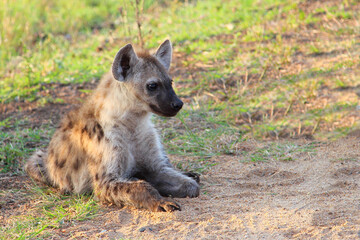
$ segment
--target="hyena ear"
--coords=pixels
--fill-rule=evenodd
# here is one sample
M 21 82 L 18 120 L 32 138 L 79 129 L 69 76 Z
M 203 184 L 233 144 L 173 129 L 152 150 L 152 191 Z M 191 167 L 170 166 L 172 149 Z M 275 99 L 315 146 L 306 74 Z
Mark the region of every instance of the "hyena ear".
M 165 68 L 167 70 L 169 70 L 172 58 L 172 46 L 170 40 L 165 40 L 156 51 L 155 56 L 158 60 Z
M 115 79 L 121 81 L 125 81 L 126 78 L 129 73 L 130 68 L 131 68 L 136 65 L 136 64 L 139 60 L 131 44 L 127 44 L 127 45 L 121 48 L 116 55 L 112 65 L 112 73 Z

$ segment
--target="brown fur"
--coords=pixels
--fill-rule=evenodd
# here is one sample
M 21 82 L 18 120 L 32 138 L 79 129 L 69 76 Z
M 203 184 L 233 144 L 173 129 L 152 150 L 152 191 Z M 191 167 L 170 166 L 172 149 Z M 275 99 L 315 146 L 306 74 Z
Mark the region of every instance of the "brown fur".
M 175 170 L 164 153 L 163 149 L 156 131 L 150 121 L 150 111 L 165 116 L 173 116 L 180 110 L 182 103 L 176 96 L 171 86 L 171 80 L 167 72 L 171 59 L 171 45 L 169 41 L 165 41 L 154 56 L 145 53 L 135 54 L 130 44 L 119 50 L 113 64 L 113 76 L 109 74 L 105 75 L 89 99 L 79 108 L 68 113 L 61 122 L 50 143 L 46 152 L 39 151 L 32 156 L 25 165 L 26 172 L 35 179 L 60 188 L 63 193 L 80 193 L 93 192 L 101 201 L 114 203 L 120 206 L 129 205 L 154 211 L 168 211 L 179 210 L 180 206 L 172 200 L 166 199 L 161 196 L 188 197 L 196 197 L 199 193 L 199 187 L 193 175 L 185 175 Z M 154 90 L 149 89 L 149 85 L 155 83 L 158 87 Z

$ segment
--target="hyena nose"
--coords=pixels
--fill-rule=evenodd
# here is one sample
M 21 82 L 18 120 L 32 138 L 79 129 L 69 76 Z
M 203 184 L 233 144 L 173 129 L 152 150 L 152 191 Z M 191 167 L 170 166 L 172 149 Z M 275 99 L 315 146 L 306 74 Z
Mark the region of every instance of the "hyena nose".
M 182 107 L 183 105 L 183 103 L 180 99 L 179 101 L 173 102 L 171 103 L 171 107 L 175 110 L 179 111 Z

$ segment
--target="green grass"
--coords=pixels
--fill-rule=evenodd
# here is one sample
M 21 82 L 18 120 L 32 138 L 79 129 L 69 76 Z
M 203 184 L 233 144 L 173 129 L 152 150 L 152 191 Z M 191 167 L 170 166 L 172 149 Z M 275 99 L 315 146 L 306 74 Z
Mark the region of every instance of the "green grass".
M 71 38 L 75 37 L 73 41 L 77 40 L 77 33 L 81 33 L 85 34 L 90 32 L 94 29 L 100 29 L 107 26 L 113 21 L 120 16 L 118 9 L 121 6 L 119 1 L 107 0 L 102 2 L 89 0 L 77 2 L 61 1 L 37 1 L 25 0 L 17 1 L 1 0 L 0 21 L 6 27 L 1 29 L 1 51 L 0 59 L 2 64 L 19 55 L 25 55 L 31 52 L 34 47 L 38 52 L 46 53 L 41 49 L 48 47 L 49 42 L 56 44 L 56 40 L 60 40 L 67 34 L 71 34 Z
M 0 232 L 2 232 L 0 239 L 43 239 L 54 235 L 50 233 L 52 229 L 57 229 L 66 228 L 72 226 L 78 222 L 94 218 L 97 214 L 99 208 L 92 196 L 79 195 L 65 196 L 47 188 L 45 189 L 38 187 L 32 187 L 31 192 L 22 192 L 14 193 L 19 197 L 31 198 L 33 202 L 32 208 L 18 215 L 10 217 L 7 221 L 7 225 L 0 228 Z M 0 195 L 14 194 L 13 192 L 1 191 Z
M 260 147 L 253 152 L 249 153 L 244 153 L 245 157 L 245 162 L 256 162 L 279 161 L 294 161 L 298 158 L 300 154 L 305 152 L 310 155 L 316 153 L 315 146 L 315 142 L 307 144 L 283 143 L 269 143 L 264 146 Z
M 239 146 L 246 139 L 243 139 L 240 131 L 220 119 L 216 117 L 217 112 L 205 112 L 193 110 L 182 110 L 175 119 L 170 119 L 159 117 L 154 118 L 155 123 L 161 128 L 162 140 L 165 145 L 165 150 L 171 155 L 186 157 L 181 161 L 175 163 L 176 166 L 184 171 L 194 171 L 200 173 L 202 173 L 215 164 L 208 160 L 214 157 L 221 155 L 235 155 L 240 153 Z M 191 155 L 191 162 L 185 159 Z M 174 125 L 181 126 L 181 128 L 174 128 Z
M 358 20 L 357 12 L 358 1 L 347 1 L 338 6 L 327 2 L 311 9 L 304 1 L 293 2 L 286 0 L 263 0 L 260 5 L 257 1 L 213 0 L 207 1 L 166 2 L 145 1 L 142 17 L 142 29 L 146 47 L 155 47 L 168 36 L 173 41 L 176 51 L 181 57 L 177 59 L 187 71 L 179 76 L 174 76 L 180 97 L 191 97 L 191 101 L 177 118 L 181 125 L 182 136 L 171 126 L 165 130 L 163 137 L 170 154 L 193 155 L 200 159 L 223 154 L 237 154 L 236 146 L 248 137 L 267 138 L 295 137 L 299 135 L 313 135 L 319 138 L 339 138 L 357 127 L 356 121 L 350 124 L 343 121 L 357 108 L 357 100 L 353 98 L 337 100 L 336 90 L 354 87 L 359 80 L 356 70 L 359 60 L 358 44 L 352 36 L 360 31 L 354 22 Z M 138 42 L 134 13 L 134 2 L 108 0 L 103 2 L 93 0 L 70 4 L 66 1 L 52 1 L 40 2 L 25 0 L 18 2 L 2 0 L 3 6 L 0 11 L 0 22 L 9 27 L 1 29 L 0 101 L 4 104 L 15 102 L 37 102 L 38 106 L 64 101 L 60 98 L 45 93 L 48 84 L 75 84 L 97 80 L 110 68 L 112 57 L 125 42 Z M 4 166 L 27 156 L 31 152 L 20 138 L 28 132 L 20 128 L 16 131 L 4 131 L 1 136 L 3 154 L 3 171 L 9 171 L 13 168 Z M 322 35 L 309 36 L 304 40 L 295 33 L 304 29 L 315 30 L 326 36 L 327 41 L 323 41 Z M 330 102 L 324 104 L 319 100 L 327 88 L 331 90 Z M 350 30 L 339 39 L 337 33 L 345 28 Z M 325 61 L 316 67 L 309 63 L 309 58 L 313 63 Z M 30 137 L 28 141 L 37 142 Z M 341 58 L 335 57 L 343 53 Z M 12 25 L 6 24 L 15 21 Z
M 0 17 L 0 23 L 7 28 L 0 28 L 0 87 L 0 102 L 23 101 L 21 100 L 32 101 L 37 100 L 36 92 L 40 90 L 43 83 L 76 83 L 98 79 L 109 69 L 109 61 L 121 45 L 114 44 L 118 36 L 129 36 L 124 27 L 124 21 L 134 25 L 133 5 L 124 1 L 116 1 L 112 0 L 100 1 L 92 0 L 76 2 L 63 1 L 39 1 L 25 0 L 17 1 L 1 0 Z M 113 46 L 109 49 L 105 48 L 104 52 L 96 52 L 97 47 L 107 43 Z M 145 5 L 145 9 L 153 2 L 148 0 Z M 120 10 L 126 5 L 127 9 Z
M 163 136 L 167 148 L 170 154 L 191 155 L 200 160 L 221 154 L 238 154 L 237 146 L 248 137 L 263 139 L 312 135 L 318 138 L 338 138 L 359 127 L 355 120 L 352 124 L 344 121 L 358 106 L 357 98 L 338 99 L 337 89 L 354 88 L 359 80 L 356 68 L 359 62 L 358 44 L 353 37 L 360 29 L 350 21 L 357 21 L 358 1 L 347 1 L 338 6 L 326 3 L 309 8 L 304 1 L 293 2 L 286 0 L 265 0 L 260 2 L 245 0 L 240 1 L 230 0 L 226 1 L 214 0 L 207 1 L 164 2 L 145 1 L 142 17 L 142 28 L 146 47 L 155 47 L 164 39 L 168 37 L 173 41 L 176 52 L 182 56 L 176 59 L 186 71 L 175 79 L 178 95 L 192 100 L 177 117 L 182 135 L 171 125 L 165 129 Z M 14 102 L 37 102 L 38 107 L 51 103 L 64 102 L 61 98 L 46 94 L 47 84 L 77 84 L 89 81 L 96 81 L 110 68 L 112 57 L 125 42 L 138 42 L 133 2 L 107 0 L 103 2 L 93 0 L 70 4 L 66 1 L 52 1 L 40 2 L 25 0 L 18 2 L 2 0 L 3 6 L 0 11 L 0 22 L 8 27 L 1 30 L 0 103 L 7 104 Z M 2 172 L 18 169 L 15 163 L 27 157 L 36 146 L 27 146 L 22 137 L 30 132 L 40 135 L 40 130 L 23 129 L 19 126 L 16 130 L 4 131 L 0 137 L 2 152 L 1 158 Z M 325 42 L 320 35 L 302 38 L 294 33 L 314 29 L 327 37 Z M 324 89 L 331 89 L 330 98 L 327 104 L 319 100 L 325 94 Z M 339 39 L 337 34 L 342 29 L 351 29 Z M 39 141 L 31 135 L 25 141 L 34 142 Z M 12 25 L 6 24 L 15 21 Z
M 49 137 L 53 134 L 54 130 L 51 127 L 44 125 L 39 129 L 34 129 L 27 127 L 22 127 L 28 124 L 27 120 L 17 121 L 11 126 L 11 130 L 8 130 L 9 124 L 10 119 L 6 119 L 0 122 L 0 173 L 8 172 L 17 173 L 21 172 L 23 163 L 36 148 L 46 147 L 49 141 Z M 4 128 L 7 131 L 3 131 Z

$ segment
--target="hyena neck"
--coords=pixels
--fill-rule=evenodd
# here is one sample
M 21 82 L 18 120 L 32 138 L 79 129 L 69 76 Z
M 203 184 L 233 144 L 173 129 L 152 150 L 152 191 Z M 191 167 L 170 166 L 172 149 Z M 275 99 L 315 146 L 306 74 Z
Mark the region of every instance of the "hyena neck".
M 151 113 L 146 109 L 144 108 L 144 104 L 135 96 L 126 84 L 117 81 L 109 78 L 105 88 L 101 82 L 94 95 L 94 104 L 95 108 L 98 108 L 99 113 L 99 120 L 103 126 L 112 126 L 121 124 L 129 128 L 136 128 L 136 126 L 148 121 L 150 121 L 150 117 Z M 99 97 L 97 96 L 103 96 L 101 102 L 98 101 Z

